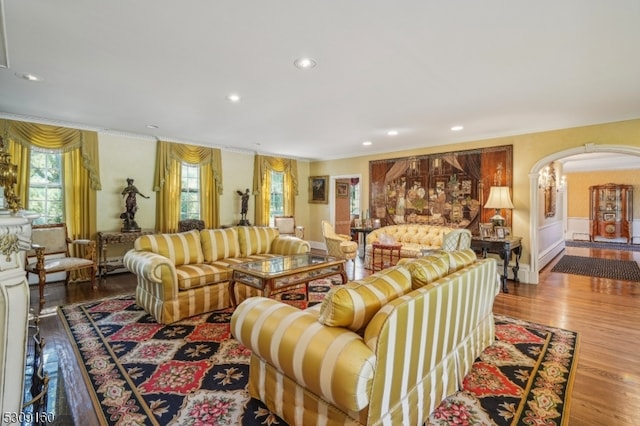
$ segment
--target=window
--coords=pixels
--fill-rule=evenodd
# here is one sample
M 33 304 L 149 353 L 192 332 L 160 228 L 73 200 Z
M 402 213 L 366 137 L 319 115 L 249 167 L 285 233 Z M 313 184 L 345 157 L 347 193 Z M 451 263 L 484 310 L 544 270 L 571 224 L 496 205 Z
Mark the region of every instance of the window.
M 180 220 L 191 219 L 200 219 L 200 167 L 197 165 L 182 163 L 181 176 Z
M 38 212 L 41 216 L 33 223 L 38 224 L 62 223 L 64 218 L 62 158 L 62 153 L 39 152 L 32 149 L 30 157 L 30 171 L 28 209 Z
M 270 183 L 271 181 L 270 197 L 269 222 L 270 226 L 274 226 L 274 216 L 284 216 L 284 173 L 282 172 L 270 171 Z

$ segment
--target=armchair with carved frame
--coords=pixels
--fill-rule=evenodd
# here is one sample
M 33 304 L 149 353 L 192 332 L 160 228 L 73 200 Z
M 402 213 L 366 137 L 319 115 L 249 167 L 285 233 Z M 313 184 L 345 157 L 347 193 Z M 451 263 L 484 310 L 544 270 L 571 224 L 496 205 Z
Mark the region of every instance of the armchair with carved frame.
M 44 288 L 46 281 L 46 276 L 53 273 L 66 272 L 65 285 L 69 284 L 71 277 L 71 272 L 75 271 L 88 270 L 89 278 L 93 289 L 97 289 L 96 276 L 98 270 L 96 248 L 96 242 L 92 240 L 85 240 L 79 239 L 71 240 L 68 236 L 66 223 L 60 224 L 34 225 L 32 229 L 32 249 L 27 254 L 28 262 L 26 268 L 27 273 L 38 275 L 39 296 L 40 310 L 44 305 L 45 301 L 44 294 Z M 71 256 L 70 246 L 76 249 L 84 248 L 84 257 L 75 257 Z

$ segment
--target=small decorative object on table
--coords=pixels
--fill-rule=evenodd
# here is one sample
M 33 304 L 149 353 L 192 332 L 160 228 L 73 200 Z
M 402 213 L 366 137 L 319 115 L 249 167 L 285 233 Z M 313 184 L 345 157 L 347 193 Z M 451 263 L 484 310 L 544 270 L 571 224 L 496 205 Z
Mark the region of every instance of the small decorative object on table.
M 119 216 L 123 221 L 123 227 L 121 228 L 121 232 L 139 232 L 141 229 L 136 222 L 134 218 L 137 211 L 138 210 L 136 197 L 138 194 L 145 199 L 151 198 L 141 193 L 133 183 L 135 179 L 127 178 L 127 187 L 124 188 L 121 194 L 123 196 L 127 195 L 125 203 L 126 211 Z
M 493 229 L 494 231 L 493 223 L 480 223 L 479 225 L 480 237 L 483 238 L 491 238 L 493 235 Z
M 238 224 L 238 226 L 251 226 L 250 222 L 248 221 L 246 217 L 248 210 L 248 206 L 249 196 L 250 190 L 247 188 L 245 192 L 238 190 L 236 191 L 239 196 L 241 196 L 241 219 Z

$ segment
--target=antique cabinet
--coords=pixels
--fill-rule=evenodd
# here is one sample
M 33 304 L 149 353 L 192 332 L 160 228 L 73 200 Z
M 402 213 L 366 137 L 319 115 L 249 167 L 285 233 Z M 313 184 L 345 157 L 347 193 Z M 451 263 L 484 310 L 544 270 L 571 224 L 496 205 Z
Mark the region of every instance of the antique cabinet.
M 630 185 L 624 185 L 609 183 L 609 184 L 590 186 L 590 240 L 593 241 L 598 237 L 610 239 L 626 238 L 628 244 L 631 243 L 632 237 L 633 201 L 633 187 Z

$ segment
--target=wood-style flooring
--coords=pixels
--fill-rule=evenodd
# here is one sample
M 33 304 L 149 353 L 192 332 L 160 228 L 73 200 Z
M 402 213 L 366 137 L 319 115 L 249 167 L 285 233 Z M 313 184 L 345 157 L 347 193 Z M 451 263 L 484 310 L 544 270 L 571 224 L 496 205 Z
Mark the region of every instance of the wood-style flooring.
M 496 313 L 579 332 L 579 360 L 572 392 L 569 420 L 570 426 L 591 425 L 608 425 L 627 426 L 640 425 L 640 283 L 612 280 L 549 272 L 560 256 L 541 272 L 539 285 L 508 283 L 510 293 L 498 295 L 494 307 Z M 46 340 L 46 351 L 50 357 L 57 357 L 62 370 L 69 409 L 77 425 L 95 425 L 99 424 L 75 357 L 74 350 L 56 314 L 42 319 L 42 335 Z M 46 289 L 47 307 L 81 302 L 135 291 L 135 279 L 131 274 L 110 275 L 94 292 L 87 283 L 71 284 L 66 288 L 63 284 L 53 283 Z M 589 257 L 602 257 L 640 261 L 640 252 L 567 248 L 565 254 Z M 358 258 L 355 271 L 356 279 L 368 275 Z M 32 288 L 31 295 L 33 308 L 37 303 L 37 288 Z M 351 276 L 351 265 L 346 266 Z

